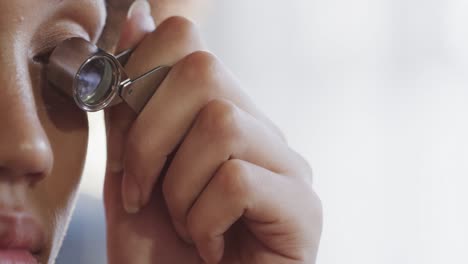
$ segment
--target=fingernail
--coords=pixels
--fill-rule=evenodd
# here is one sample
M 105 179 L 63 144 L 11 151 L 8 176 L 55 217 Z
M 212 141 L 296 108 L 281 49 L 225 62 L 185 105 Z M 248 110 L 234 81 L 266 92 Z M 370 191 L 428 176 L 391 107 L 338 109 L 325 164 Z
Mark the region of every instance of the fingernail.
M 128 175 L 124 175 L 124 184 L 123 201 L 124 209 L 125 209 L 127 213 L 132 214 L 138 213 L 140 209 L 140 197 L 141 193 L 139 188 L 133 177 Z
M 127 16 L 127 19 L 135 19 L 135 21 L 142 30 L 150 32 L 151 31 L 155 31 L 156 27 L 154 20 L 151 14 L 151 7 L 148 1 L 146 0 L 135 0 L 129 9 Z

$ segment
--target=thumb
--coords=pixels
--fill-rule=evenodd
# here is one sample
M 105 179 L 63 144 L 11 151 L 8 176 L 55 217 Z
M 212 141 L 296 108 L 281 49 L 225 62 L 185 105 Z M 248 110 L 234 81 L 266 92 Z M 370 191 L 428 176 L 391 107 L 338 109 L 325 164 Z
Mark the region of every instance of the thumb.
M 135 47 L 143 38 L 146 34 L 155 30 L 156 26 L 153 18 L 151 15 L 151 7 L 147 0 L 136 0 L 130 7 L 127 15 L 127 19 L 122 28 L 120 38 L 117 47 L 117 52 L 121 52 L 121 51 Z
M 108 210 L 124 211 L 117 208 L 122 208 L 121 201 L 121 176 L 123 168 L 122 162 L 123 158 L 123 149 L 126 136 L 131 124 L 136 117 L 132 110 L 126 104 L 120 104 L 105 110 L 105 118 L 107 134 L 107 164 L 105 181 L 104 186 L 104 198 L 107 211 Z M 147 33 L 154 31 L 156 27 L 153 19 L 151 15 L 151 8 L 149 4 L 146 0 L 136 0 L 129 9 L 127 18 L 122 27 L 120 39 L 117 46 L 117 53 L 130 48 L 137 46 Z

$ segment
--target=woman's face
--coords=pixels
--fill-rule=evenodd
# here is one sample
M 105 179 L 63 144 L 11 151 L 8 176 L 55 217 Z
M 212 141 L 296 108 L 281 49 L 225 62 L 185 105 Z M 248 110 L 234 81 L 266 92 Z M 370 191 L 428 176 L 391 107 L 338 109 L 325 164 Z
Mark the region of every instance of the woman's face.
M 57 255 L 68 224 L 85 159 L 88 136 L 88 126 L 86 114 L 77 108 L 73 101 L 48 86 L 44 73 L 47 55 L 60 42 L 71 37 L 81 37 L 93 42 L 97 42 L 106 49 L 111 50 L 118 38 L 118 29 L 126 15 L 126 11 L 133 0 L 108 0 L 107 4 L 102 0 L 1 0 L 0 5 L 0 118 L 0 263 L 30 263 L 31 254 L 40 263 L 51 263 Z M 156 3 L 152 0 L 150 2 L 158 11 L 153 10 L 158 22 L 164 18 L 174 14 L 189 14 L 195 1 L 187 0 L 175 1 L 161 0 Z
M 31 251 L 40 263 L 48 263 L 57 255 L 68 221 L 85 159 L 88 134 L 88 127 L 86 114 L 80 111 L 72 101 L 48 87 L 44 74 L 44 55 L 59 42 L 70 37 L 80 37 L 93 41 L 98 39 L 105 23 L 106 13 L 104 2 L 99 0 L 16 0 L 12 1 L 0 1 L 0 128 L 0 263 L 24 263 L 30 256 Z

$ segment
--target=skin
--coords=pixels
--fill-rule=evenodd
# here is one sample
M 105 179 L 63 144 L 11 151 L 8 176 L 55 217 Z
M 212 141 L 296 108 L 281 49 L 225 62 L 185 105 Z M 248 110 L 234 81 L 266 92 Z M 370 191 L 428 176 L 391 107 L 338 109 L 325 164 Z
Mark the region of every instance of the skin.
M 132 18 L 124 23 L 118 50 L 135 47 L 135 51 L 126 66 L 129 76 L 137 77 L 157 65 L 173 65 L 173 69 L 143 111 L 136 117 L 125 104 L 106 111 L 106 120 L 108 128 L 108 166 L 105 185 L 105 202 L 107 211 L 109 256 L 112 263 L 314 263 L 321 231 L 321 205 L 311 186 L 311 171 L 305 160 L 289 148 L 280 131 L 252 102 L 242 91 L 236 79 L 214 55 L 207 52 L 196 26 L 189 20 L 179 17 L 172 17 L 161 23 L 155 31 L 136 27 Z
M 0 57 L 0 78 L 2 82 L 0 93 L 0 213 L 15 211 L 31 214 L 44 230 L 46 235 L 42 250 L 38 256 L 41 263 L 47 263 L 57 255 L 68 221 L 81 175 L 85 157 L 88 134 L 88 127 L 86 115 L 77 109 L 69 100 L 48 89 L 44 76 L 44 66 L 33 58 L 65 38 L 72 36 L 79 36 L 93 41 L 97 40 L 104 24 L 104 20 L 100 14 L 105 12 L 103 5 L 93 1 L 80 1 L 80 8 L 75 1 L 63 1 L 58 4 L 54 1 L 36 0 L 16 0 L 14 1 L 0 1 L 0 9 L 3 13 L 0 17 L 0 47 L 3 51 Z
M 17 0 L 0 2 L 0 46 L 5 51 L 0 58 L 2 88 L 0 94 L 0 212 L 18 208 L 31 214 L 45 230 L 46 238 L 38 258 L 41 263 L 52 263 L 57 254 L 68 224 L 84 163 L 88 133 L 86 114 L 79 110 L 70 99 L 62 96 L 47 85 L 42 57 L 52 48 L 66 38 L 79 36 L 116 52 L 134 46 L 135 51 L 125 68 L 129 75 L 135 77 L 160 64 L 174 65 L 172 71 L 140 115 L 136 116 L 125 104 L 105 111 L 108 137 L 108 160 L 104 190 L 108 235 L 108 254 L 110 263 L 262 263 L 314 263 L 321 231 L 321 205 L 311 186 L 311 172 L 307 163 L 288 146 L 281 133 L 241 90 L 235 78 L 215 56 L 207 52 L 196 26 L 188 20 L 180 17 L 167 18 L 173 15 L 192 15 L 196 1 L 159 1 L 153 4 L 152 13 L 158 27 L 155 31 L 141 25 L 136 18 L 126 19 L 126 11 L 131 1 L 121 0 L 109 1 L 107 11 L 103 2 L 90 0 Z

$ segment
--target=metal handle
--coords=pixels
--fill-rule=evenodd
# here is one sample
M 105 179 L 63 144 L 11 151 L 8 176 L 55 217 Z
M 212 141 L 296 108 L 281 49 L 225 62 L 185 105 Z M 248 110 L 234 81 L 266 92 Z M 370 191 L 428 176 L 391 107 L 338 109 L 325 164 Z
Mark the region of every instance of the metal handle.
M 140 113 L 162 83 L 172 67 L 166 66 L 161 66 L 152 70 L 133 80 L 128 79 L 121 84 L 120 92 L 120 96 L 136 113 Z M 123 67 L 126 65 L 134 50 L 132 49 L 128 49 L 116 55 L 115 57 Z
M 122 66 L 125 66 L 127 63 L 134 50 L 135 49 L 128 49 L 116 55 L 115 56 L 115 57 L 119 62 Z
M 162 83 L 168 74 L 172 67 L 166 66 L 160 66 L 156 68 L 133 80 L 128 80 L 123 83 L 120 92 L 120 96 L 136 113 L 140 113 L 156 91 Z

